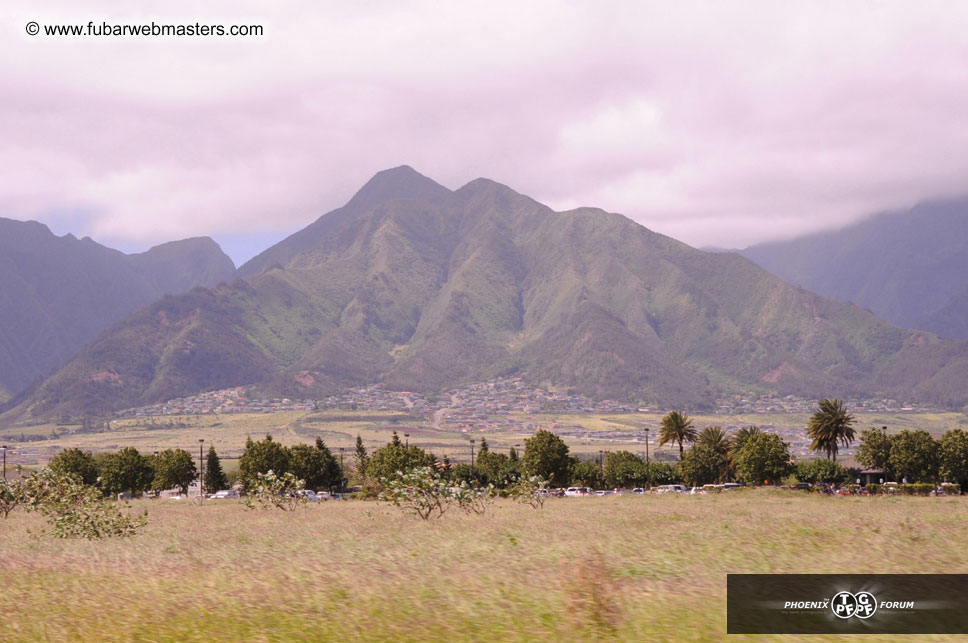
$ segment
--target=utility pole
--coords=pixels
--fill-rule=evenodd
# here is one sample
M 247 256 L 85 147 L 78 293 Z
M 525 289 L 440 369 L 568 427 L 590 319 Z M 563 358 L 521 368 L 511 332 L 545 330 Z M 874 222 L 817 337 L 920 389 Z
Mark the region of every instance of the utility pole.
M 646 442 L 646 462 L 647 484 L 647 489 L 651 489 L 651 471 L 649 459 L 649 433 L 650 429 L 647 427 L 645 428 Z
M 199 484 L 200 502 L 202 502 L 204 498 L 204 471 L 203 448 L 204 438 L 199 438 L 200 448 Z
M 475 443 L 474 439 L 470 439 L 471 461 L 472 472 L 474 469 L 474 443 Z
M 7 445 L 2 445 L 4 446 L 0 446 L 0 450 L 2 450 L 3 456 L 3 479 L 6 480 L 6 455 Z
M 340 483 L 340 490 L 341 498 L 342 500 L 342 495 L 345 491 L 345 479 L 343 465 L 344 447 L 339 447 L 340 455 L 340 476 L 341 474 Z

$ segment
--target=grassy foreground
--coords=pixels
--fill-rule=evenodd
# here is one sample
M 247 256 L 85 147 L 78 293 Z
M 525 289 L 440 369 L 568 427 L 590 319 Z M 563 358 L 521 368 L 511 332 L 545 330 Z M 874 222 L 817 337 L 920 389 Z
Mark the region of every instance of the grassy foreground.
M 889 573 L 968 572 L 968 550 L 965 546 L 968 498 L 838 498 L 764 490 L 712 496 L 666 496 L 554 499 L 541 510 L 503 502 L 485 517 L 446 514 L 440 521 L 423 522 L 376 502 L 325 503 L 292 513 L 251 511 L 234 502 L 196 506 L 142 500 L 134 508 L 150 510 L 145 534 L 126 540 L 91 542 L 27 535 L 44 527 L 38 516 L 16 512 L 0 525 L 0 640 L 293 641 L 340 640 L 446 641 L 719 640 L 725 639 L 726 573 Z M 813 640 L 844 640 L 836 637 L 809 637 Z

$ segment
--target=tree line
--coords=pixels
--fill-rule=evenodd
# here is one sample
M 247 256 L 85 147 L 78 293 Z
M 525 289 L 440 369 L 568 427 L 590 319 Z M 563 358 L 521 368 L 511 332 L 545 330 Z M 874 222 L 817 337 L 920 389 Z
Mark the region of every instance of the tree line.
M 50 461 L 49 468 L 56 473 L 74 477 L 85 485 L 97 488 L 105 495 L 124 493 L 136 494 L 177 488 L 183 495 L 199 476 L 195 461 L 189 452 L 183 449 L 168 449 L 155 454 L 143 455 L 135 447 L 125 447 L 115 452 L 94 454 L 77 448 L 71 448 L 61 452 Z M 227 478 L 215 449 L 211 445 L 206 460 L 204 485 L 206 494 L 227 488 Z
M 283 446 L 268 435 L 258 442 L 249 438 L 239 462 L 239 480 L 246 491 L 251 490 L 262 474 L 293 475 L 311 489 L 336 491 L 351 482 L 362 488 L 365 496 L 382 492 L 385 481 L 420 467 L 429 467 L 453 483 L 508 489 L 524 478 L 535 477 L 557 487 L 625 488 L 680 483 L 695 486 L 736 481 L 751 485 L 778 484 L 791 476 L 802 482 L 850 483 L 852 474 L 835 460 L 839 451 L 855 440 L 854 418 L 839 400 L 823 399 L 808 423 L 807 431 L 812 440 L 811 448 L 827 458 L 796 463 L 784 439 L 751 425 L 729 435 L 722 427 L 711 426 L 697 432 L 690 418 L 678 410 L 663 416 L 657 444 L 679 446 L 679 460 L 675 463 L 649 462 L 626 450 L 609 452 L 597 461 L 578 459 L 560 437 L 543 429 L 524 441 L 524 453 L 493 451 L 482 436 L 475 464 L 454 464 L 414 445 L 404 444 L 394 431 L 390 442 L 370 453 L 358 435 L 351 462 L 344 468 L 320 437 L 313 445 Z M 927 483 L 943 479 L 968 488 L 968 433 L 960 429 L 950 430 L 938 441 L 925 431 L 904 431 L 890 436 L 883 430 L 871 429 L 861 432 L 858 460 L 865 467 L 883 470 L 887 480 Z M 107 494 L 177 488 L 184 492 L 198 477 L 195 462 L 187 451 L 173 448 L 147 457 L 130 446 L 112 454 L 96 454 L 68 448 L 49 463 L 52 470 L 72 475 Z M 209 450 L 204 481 L 207 494 L 227 487 L 227 480 L 213 445 Z

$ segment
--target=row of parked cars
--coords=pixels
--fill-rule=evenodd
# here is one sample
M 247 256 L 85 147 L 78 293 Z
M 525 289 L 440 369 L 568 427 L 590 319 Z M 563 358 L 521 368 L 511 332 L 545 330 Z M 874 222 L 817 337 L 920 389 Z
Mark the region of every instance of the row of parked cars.
M 299 490 L 296 493 L 304 497 L 311 502 L 316 502 L 332 500 L 349 500 L 349 494 L 345 493 L 332 493 L 327 491 Z M 221 490 L 213 494 L 207 495 L 208 498 L 217 500 L 222 499 L 240 499 L 240 495 L 238 491 L 234 489 L 228 490 Z
M 744 486 L 738 483 L 727 483 L 723 484 L 709 484 L 702 487 L 689 487 L 679 484 L 660 485 L 647 490 L 643 488 L 604 490 L 594 490 L 588 487 L 570 487 L 566 489 L 549 489 L 546 495 L 568 497 L 589 496 L 594 495 L 598 496 L 619 495 L 627 493 L 641 495 L 646 493 L 661 494 L 675 493 L 680 494 L 697 495 L 709 493 L 717 493 L 727 491 Z

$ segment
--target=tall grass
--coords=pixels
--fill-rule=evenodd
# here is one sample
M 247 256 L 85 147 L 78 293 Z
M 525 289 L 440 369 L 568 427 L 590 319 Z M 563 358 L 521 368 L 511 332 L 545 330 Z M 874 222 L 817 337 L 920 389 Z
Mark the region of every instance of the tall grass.
M 44 527 L 37 516 L 15 512 L 0 528 L 0 640 L 295 641 L 338 640 L 449 641 L 724 640 L 726 573 L 891 573 L 968 572 L 968 550 L 963 546 L 968 504 L 963 498 L 838 498 L 769 490 L 711 496 L 664 496 L 560 499 L 549 501 L 541 511 L 503 501 L 484 517 L 447 514 L 439 521 L 422 522 L 378 503 L 325 503 L 292 513 L 251 511 L 232 501 L 201 506 L 143 501 L 150 513 L 145 534 L 131 539 L 96 542 L 56 540 L 26 533 Z

